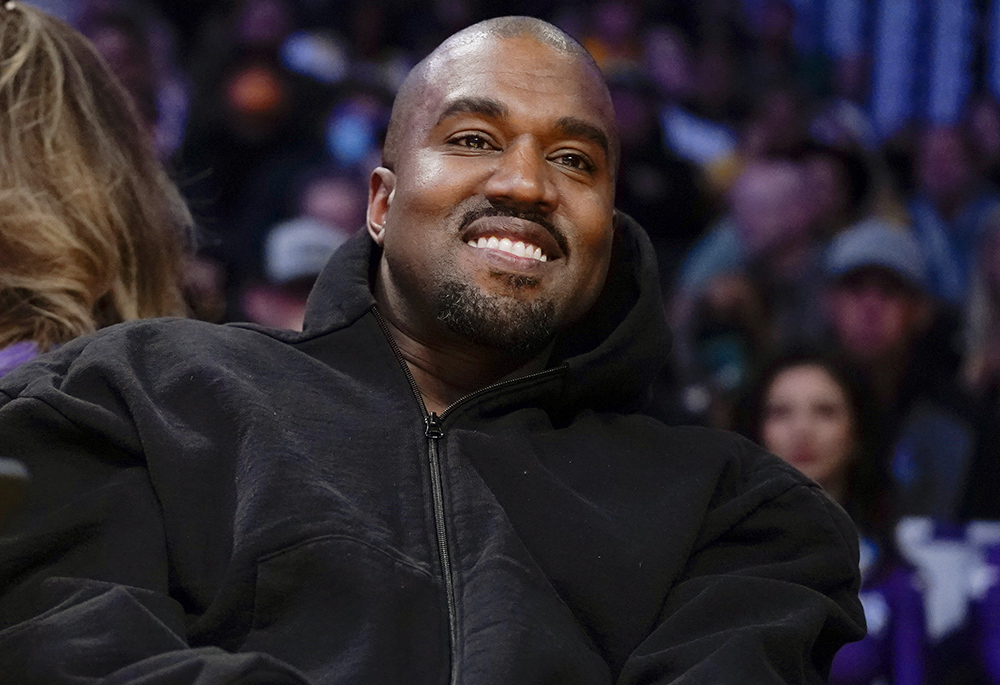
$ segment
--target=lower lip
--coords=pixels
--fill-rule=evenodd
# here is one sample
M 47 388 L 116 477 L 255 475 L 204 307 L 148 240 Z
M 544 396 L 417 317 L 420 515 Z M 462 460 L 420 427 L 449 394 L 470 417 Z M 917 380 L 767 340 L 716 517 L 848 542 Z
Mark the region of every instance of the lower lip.
M 803 465 L 807 465 L 812 463 L 816 461 L 816 456 L 811 453 L 796 453 L 792 455 L 791 462 L 796 465 L 802 464 Z
M 521 257 L 495 248 L 475 248 L 468 246 L 470 250 L 493 267 L 500 268 L 509 271 L 515 271 L 527 273 L 533 273 L 537 272 L 552 262 L 544 262 L 528 257 Z

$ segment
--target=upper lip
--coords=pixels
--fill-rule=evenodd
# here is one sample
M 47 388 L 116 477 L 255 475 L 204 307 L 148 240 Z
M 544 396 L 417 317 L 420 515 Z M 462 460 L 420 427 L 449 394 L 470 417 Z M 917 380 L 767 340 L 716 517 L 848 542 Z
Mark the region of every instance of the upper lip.
M 549 261 L 562 257 L 563 252 L 556 238 L 544 227 L 532 221 L 508 216 L 485 216 L 476 219 L 469 224 L 462 233 L 461 238 L 465 242 L 483 237 L 509 238 L 512 242 L 520 241 L 532 244 L 540 248 Z

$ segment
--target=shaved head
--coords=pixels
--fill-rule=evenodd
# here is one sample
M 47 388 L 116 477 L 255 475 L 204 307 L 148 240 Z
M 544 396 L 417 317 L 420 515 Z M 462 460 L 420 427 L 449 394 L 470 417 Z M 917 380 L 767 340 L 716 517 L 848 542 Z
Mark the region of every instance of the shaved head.
M 449 38 L 410 73 L 396 97 L 381 166 L 372 171 L 369 184 L 368 229 L 382 251 L 375 283 L 376 301 L 416 338 L 464 348 L 470 345 L 500 359 L 521 360 L 541 353 L 560 331 L 582 318 L 600 294 L 609 268 L 615 231 L 614 192 L 619 143 L 614 110 L 603 76 L 585 49 L 556 28 L 538 19 L 507 17 L 475 24 Z
M 426 88 L 438 79 L 440 69 L 465 48 L 479 44 L 485 40 L 500 39 L 530 38 L 563 54 L 579 59 L 584 66 L 600 83 L 614 122 L 610 96 L 604 84 L 602 72 L 590 54 L 581 44 L 557 27 L 537 18 L 521 16 L 506 16 L 486 20 L 470 26 L 452 35 L 412 69 L 401 86 L 395 99 L 383 149 L 382 164 L 389 169 L 395 169 L 414 110 L 423 101 Z M 616 168 L 619 155 L 618 131 L 614 127 L 609 143 L 611 160 Z

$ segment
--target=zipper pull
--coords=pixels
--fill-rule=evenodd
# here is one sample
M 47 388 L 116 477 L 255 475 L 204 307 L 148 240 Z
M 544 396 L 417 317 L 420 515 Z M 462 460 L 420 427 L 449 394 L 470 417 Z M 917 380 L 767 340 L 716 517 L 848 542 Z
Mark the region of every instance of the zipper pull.
M 432 411 L 430 414 L 425 417 L 425 437 L 432 439 L 439 439 L 443 437 L 444 433 L 438 415 Z

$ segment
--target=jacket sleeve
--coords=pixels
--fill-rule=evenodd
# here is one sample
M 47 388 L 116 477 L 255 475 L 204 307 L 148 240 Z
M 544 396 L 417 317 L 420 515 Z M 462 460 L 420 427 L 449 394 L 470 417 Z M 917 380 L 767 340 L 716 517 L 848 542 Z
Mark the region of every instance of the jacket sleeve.
M 185 612 L 181 603 L 171 596 L 169 565 L 160 507 L 142 460 L 138 438 L 127 413 L 73 397 L 53 391 L 46 397 L 13 397 L 0 390 L 0 456 L 17 459 L 27 467 L 31 479 L 23 506 L 0 527 L 0 678 L 6 685 L 75 683 L 205 685 L 220 683 L 300 685 L 308 681 L 295 669 L 263 654 L 234 654 L 215 647 L 191 648 L 185 637 Z
M 864 636 L 864 614 L 857 596 L 860 583 L 856 532 L 848 517 L 819 487 L 780 464 L 772 463 L 753 474 L 737 494 L 712 508 L 684 571 L 667 596 L 657 626 L 625 662 L 618 685 L 661 683 L 676 684 L 735 683 L 824 683 L 836 651 L 844 644 Z

